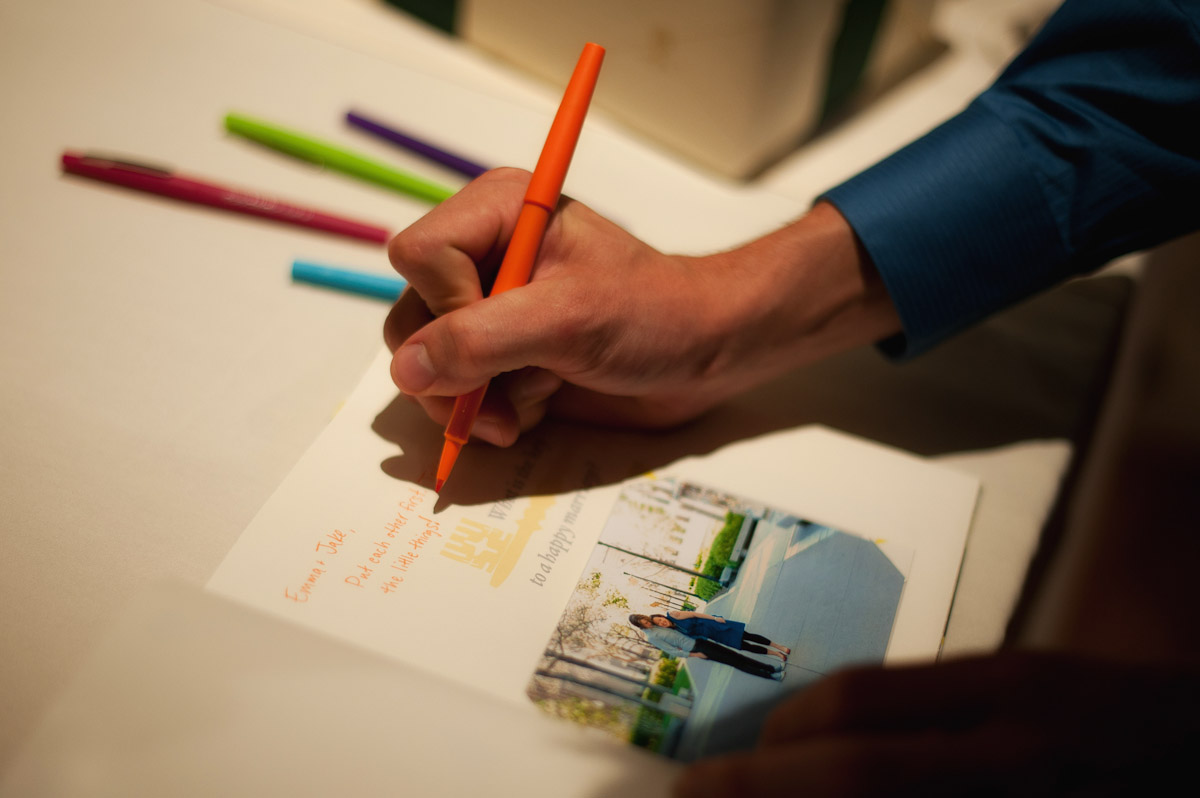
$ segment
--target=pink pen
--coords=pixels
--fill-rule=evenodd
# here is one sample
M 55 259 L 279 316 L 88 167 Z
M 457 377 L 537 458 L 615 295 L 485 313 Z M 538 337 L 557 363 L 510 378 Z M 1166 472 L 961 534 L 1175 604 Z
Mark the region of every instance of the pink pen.
M 63 153 L 61 160 L 63 170 L 70 173 L 184 201 L 247 214 L 378 243 L 385 243 L 391 236 L 386 229 L 282 202 L 266 196 L 241 191 L 182 176 L 160 167 L 145 165 L 101 155 L 81 154 L 68 151 Z

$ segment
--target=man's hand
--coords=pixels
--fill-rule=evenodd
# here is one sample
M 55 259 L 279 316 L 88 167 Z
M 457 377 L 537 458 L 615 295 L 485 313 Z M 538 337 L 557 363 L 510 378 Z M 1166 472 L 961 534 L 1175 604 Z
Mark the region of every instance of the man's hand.
M 1192 749 L 1200 727 L 1200 682 L 1196 669 L 1133 666 L 1048 654 L 1006 654 L 928 666 L 852 669 L 834 675 L 793 696 L 771 714 L 755 751 L 698 761 L 683 774 L 675 793 L 678 798 L 709 796 L 909 796 L 1167 795 L 1174 777 L 1190 778 Z
M 436 423 L 445 424 L 455 398 L 495 377 L 474 430 L 478 438 L 506 446 L 550 411 L 565 416 L 604 424 L 661 427 L 688 421 L 726 398 L 801 364 L 898 330 L 896 315 L 843 218 L 825 204 L 791 226 L 734 251 L 703 257 L 663 255 L 581 204 L 564 197 L 549 225 L 529 285 L 484 300 L 484 286 L 493 279 L 517 218 L 529 174 L 506 168 L 482 176 L 391 240 L 390 261 L 411 283 L 385 323 L 385 339 L 393 350 L 392 376 L 400 390 L 417 400 Z

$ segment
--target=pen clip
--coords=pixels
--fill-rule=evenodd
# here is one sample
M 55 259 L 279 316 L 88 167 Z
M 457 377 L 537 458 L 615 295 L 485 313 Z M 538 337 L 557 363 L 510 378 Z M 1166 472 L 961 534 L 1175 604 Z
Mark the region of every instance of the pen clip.
M 155 177 L 167 178 L 175 174 L 173 169 L 163 166 L 133 161 L 101 153 L 83 153 L 80 157 L 80 163 L 99 168 L 119 169 Z

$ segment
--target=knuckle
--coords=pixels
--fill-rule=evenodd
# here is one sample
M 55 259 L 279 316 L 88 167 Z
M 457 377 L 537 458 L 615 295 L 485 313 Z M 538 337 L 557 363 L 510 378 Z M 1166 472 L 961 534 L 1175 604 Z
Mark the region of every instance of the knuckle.
M 493 185 L 503 187 L 509 187 L 516 184 L 524 185 L 529 181 L 531 174 L 528 170 L 516 167 L 505 166 L 492 169 L 477 178 L 476 182 L 482 185 Z
M 481 354 L 479 339 L 485 337 L 478 334 L 478 329 L 467 313 L 450 313 L 440 318 L 436 329 L 436 336 L 427 341 L 427 348 L 430 349 L 440 376 L 453 378 L 462 370 L 471 368 L 479 361 Z M 432 351 L 436 346 L 436 353 Z
M 395 269 L 411 279 L 413 274 L 420 273 L 423 267 L 429 265 L 435 260 L 437 251 L 441 244 L 423 231 L 424 227 L 420 221 L 399 233 L 390 240 L 388 246 L 388 254 L 389 260 Z
M 418 237 L 413 234 L 413 229 L 410 227 L 398 233 L 390 239 L 387 250 L 389 261 L 398 270 L 403 270 L 404 266 L 417 260 L 420 253 L 415 246 Z

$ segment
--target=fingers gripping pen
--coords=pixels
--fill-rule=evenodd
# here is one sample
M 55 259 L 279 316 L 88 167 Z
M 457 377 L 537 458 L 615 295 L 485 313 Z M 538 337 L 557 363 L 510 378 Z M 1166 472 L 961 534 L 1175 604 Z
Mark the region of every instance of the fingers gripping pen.
M 569 82 L 527 189 L 515 228 L 489 297 L 525 284 L 528 280 L 548 222 L 558 202 L 567 171 L 586 116 L 605 52 L 599 45 L 588 43 L 584 48 Z M 457 398 L 450 420 L 446 427 L 443 451 L 438 465 L 435 490 L 440 491 L 451 472 L 462 447 L 467 441 L 487 389 L 486 385 Z

